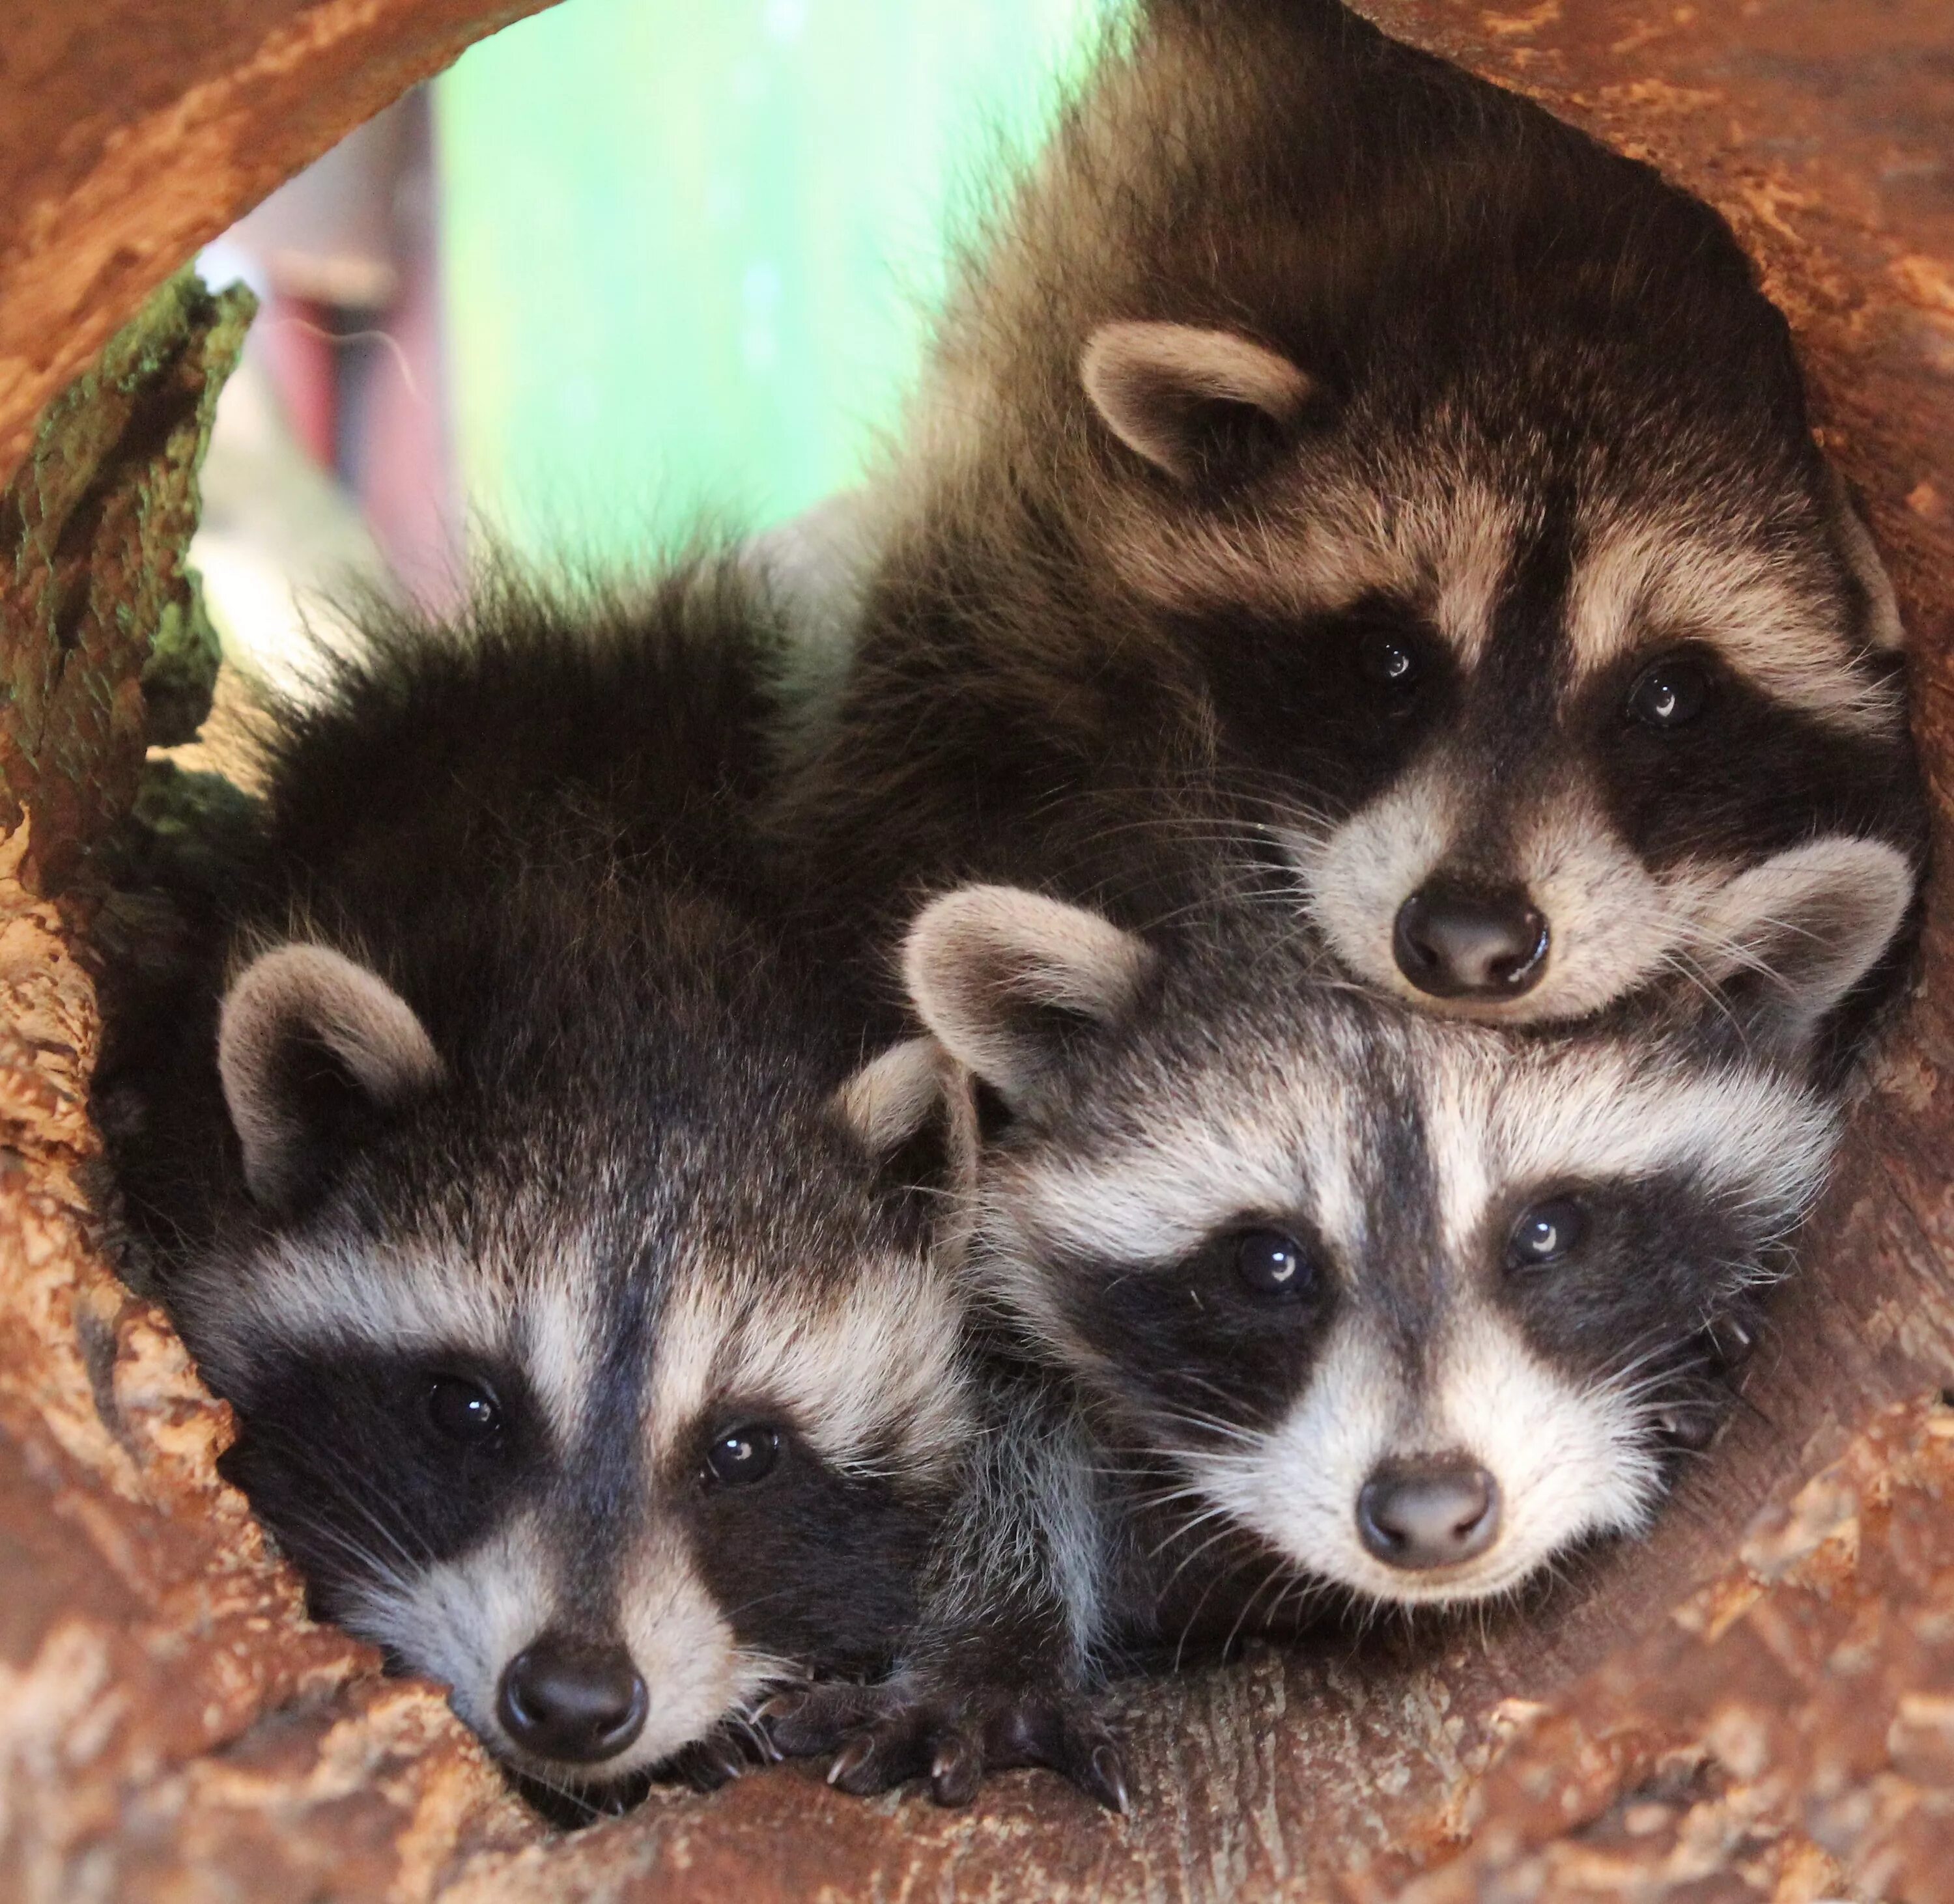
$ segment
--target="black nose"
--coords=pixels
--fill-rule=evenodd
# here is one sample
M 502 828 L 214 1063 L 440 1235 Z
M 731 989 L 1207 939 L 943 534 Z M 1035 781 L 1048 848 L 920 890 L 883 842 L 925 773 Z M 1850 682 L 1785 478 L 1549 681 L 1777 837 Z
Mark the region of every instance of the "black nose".
M 1466 1457 L 1441 1457 L 1384 1463 L 1359 1492 L 1356 1517 L 1363 1544 L 1374 1556 L 1392 1566 L 1415 1571 L 1454 1564 L 1473 1558 L 1489 1547 L 1497 1533 L 1500 1517 L 1498 1488 L 1491 1475 Z
M 1519 888 L 1498 892 L 1478 892 L 1434 882 L 1406 899 L 1397 914 L 1393 934 L 1393 955 L 1403 974 L 1422 991 L 1437 997 L 1500 998 L 1519 996 L 1538 981 L 1545 962 L 1550 939 L 1547 922 Z
M 648 1692 L 627 1651 L 620 1645 L 590 1642 L 547 1632 L 515 1657 L 504 1671 L 498 1696 L 498 1716 L 510 1738 L 524 1750 L 552 1760 L 588 1763 L 611 1758 L 627 1748 L 642 1730 L 648 1710 Z

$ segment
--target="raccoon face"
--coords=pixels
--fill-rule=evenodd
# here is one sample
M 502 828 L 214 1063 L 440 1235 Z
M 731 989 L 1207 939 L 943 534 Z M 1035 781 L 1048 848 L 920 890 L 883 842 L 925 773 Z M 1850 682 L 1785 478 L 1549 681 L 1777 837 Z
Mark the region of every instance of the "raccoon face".
M 223 1008 L 220 1067 L 250 1194 L 208 1259 L 191 1266 L 175 1306 L 193 1352 L 240 1423 L 225 1468 L 305 1573 L 319 1611 L 450 1688 L 455 1709 L 499 1756 L 554 1786 L 607 1787 L 658 1764 L 737 1717 L 783 1677 L 877 1671 L 913 1608 L 913 1581 L 966 1423 L 957 1311 L 913 1205 L 886 1190 L 869 1144 L 814 1097 L 797 1112 L 792 1078 L 715 1109 L 668 1093 L 667 1128 L 642 1134 L 642 1106 L 605 1100 L 601 1084 L 529 1105 L 479 1102 L 464 1054 L 439 1055 L 410 1007 L 373 973 L 320 945 L 289 945 L 261 955 L 233 985 Z M 771 1106 L 778 1129 L 743 1112 L 742 1103 Z M 694 1078 L 713 1053 L 681 1059 Z
M 906 948 L 910 993 L 927 1024 L 1010 1113 L 975 1159 L 973 1263 L 1034 1338 L 1084 1380 L 1136 1449 L 1178 1468 L 1198 1508 L 1218 1512 L 1301 1574 L 1396 1602 L 1464 1601 L 1509 1591 L 1573 1542 L 1645 1526 L 1662 1490 L 1667 1447 L 1707 1431 L 1725 1340 L 1742 1338 L 1752 1294 L 1824 1173 L 1836 1135 L 1830 1108 L 1783 1068 L 1660 1027 L 1526 1039 L 1408 1014 L 1343 988 L 1313 990 L 1274 919 L 1222 921 L 1154 946 L 1077 909 L 1007 889 L 966 888 L 920 917 Z M 1787 930 L 1824 930 L 1822 911 Z
M 1198 663 L 1212 699 L 1224 779 L 1251 791 L 1253 817 L 1276 842 L 1299 907 L 1352 975 L 1427 1008 L 1498 1021 L 1571 1020 L 1664 976 L 1693 982 L 1744 965 L 1812 845 L 1859 858 L 1868 906 L 1912 889 L 1918 826 L 1898 669 L 1901 632 L 1890 588 L 1865 530 L 1803 432 L 1770 410 L 1708 422 L 1644 367 L 1569 341 L 1536 363 L 1477 369 L 1418 399 L 1381 371 L 1331 399 L 1284 358 L 1241 337 L 1176 324 L 1111 323 L 1093 334 L 1082 360 L 1086 393 L 1113 434 L 1149 466 L 1115 493 L 1111 554 L 1123 583 Z

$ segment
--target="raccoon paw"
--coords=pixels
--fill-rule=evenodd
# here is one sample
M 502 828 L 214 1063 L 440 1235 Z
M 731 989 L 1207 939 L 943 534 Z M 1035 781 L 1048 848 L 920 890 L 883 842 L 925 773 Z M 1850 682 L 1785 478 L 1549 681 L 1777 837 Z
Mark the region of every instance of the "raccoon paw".
M 761 1711 L 760 1719 L 778 1750 L 793 1757 L 836 1753 L 827 1776 L 830 1783 L 857 1796 L 871 1796 L 914 1778 L 926 1776 L 935 1802 L 947 1806 L 968 1804 L 988 1771 L 1038 1765 L 1058 1772 L 1101 1805 L 1123 1814 L 1129 1804 L 1123 1764 L 1114 1737 L 1087 1699 L 1077 1694 L 1020 1688 L 944 1689 L 896 1680 L 874 1686 L 821 1685 L 776 1699 Z
M 782 1755 L 762 1729 L 726 1724 L 679 1750 L 661 1769 L 664 1775 L 702 1793 L 718 1790 L 760 1762 L 778 1762 Z

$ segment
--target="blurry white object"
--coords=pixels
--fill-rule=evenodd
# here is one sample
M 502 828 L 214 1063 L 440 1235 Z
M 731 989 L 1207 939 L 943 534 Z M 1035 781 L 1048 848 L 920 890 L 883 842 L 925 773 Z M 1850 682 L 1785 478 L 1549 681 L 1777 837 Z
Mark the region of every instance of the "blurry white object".
M 303 693 L 307 679 L 306 656 L 317 639 L 337 647 L 350 639 L 350 628 L 332 604 L 368 590 L 392 591 L 389 571 L 351 498 L 305 453 L 281 416 L 260 357 L 247 347 L 238 369 L 221 394 L 202 478 L 202 524 L 191 544 L 190 559 L 202 576 L 206 604 L 231 663 L 285 692 Z

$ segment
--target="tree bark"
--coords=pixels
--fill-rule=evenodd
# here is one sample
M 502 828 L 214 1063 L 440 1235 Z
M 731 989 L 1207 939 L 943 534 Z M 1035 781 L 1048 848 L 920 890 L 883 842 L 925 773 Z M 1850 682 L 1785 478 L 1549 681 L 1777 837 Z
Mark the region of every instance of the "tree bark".
M 189 253 L 353 123 L 527 4 L 474 0 L 14 0 L 0 82 L 0 469 L 14 480 L 0 507 L 0 1899 L 1217 1899 L 1675 1900 L 1954 1898 L 1954 1221 L 1946 880 L 1933 881 L 1921 985 L 1878 1059 L 1844 1159 L 1732 1426 L 1646 1542 L 1598 1555 L 1566 1589 L 1484 1623 L 1249 1658 L 1126 1692 L 1136 1808 L 1116 1821 L 1042 1774 L 1010 1774 L 963 1813 L 837 1796 L 804 1768 L 758 1775 L 712 1797 L 662 1793 L 633 1815 L 560 1838 L 514 1802 L 432 1687 L 382 1677 L 370 1651 L 304 1620 L 297 1587 L 211 1466 L 229 1430 L 163 1320 L 109 1272 L 85 1187 L 97 1150 L 85 1111 L 98 1025 L 89 967 L 91 848 L 133 795 L 145 734 L 143 676 L 171 604 L 190 629 L 178 569 L 196 437 L 234 318 L 198 305 L 97 355 Z M 1378 20 L 1654 162 L 1732 218 L 1798 332 L 1826 441 L 1864 494 L 1913 638 L 1915 711 L 1944 861 L 1954 698 L 1954 11 L 1941 0 L 1555 0 L 1502 14 L 1453 0 L 1366 0 Z M 50 400 L 93 362 L 93 372 L 30 445 Z M 195 701 L 195 667 L 177 670 L 177 716 Z

